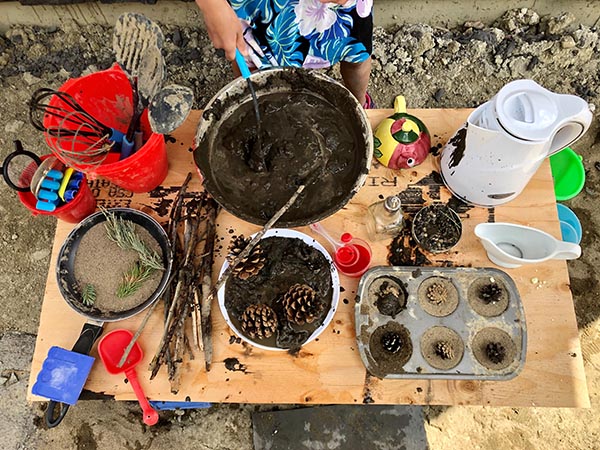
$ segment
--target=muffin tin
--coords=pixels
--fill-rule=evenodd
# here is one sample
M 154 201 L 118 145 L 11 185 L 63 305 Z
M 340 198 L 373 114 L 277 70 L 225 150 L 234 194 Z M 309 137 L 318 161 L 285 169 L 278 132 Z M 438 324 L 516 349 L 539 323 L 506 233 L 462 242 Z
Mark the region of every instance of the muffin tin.
M 358 288 L 355 311 L 358 347 L 363 362 L 370 373 L 380 378 L 405 379 L 454 379 L 507 380 L 513 378 L 521 371 L 525 361 L 527 336 L 524 312 L 519 294 L 514 282 L 508 274 L 495 268 L 482 268 L 400 267 L 374 267 L 361 278 Z

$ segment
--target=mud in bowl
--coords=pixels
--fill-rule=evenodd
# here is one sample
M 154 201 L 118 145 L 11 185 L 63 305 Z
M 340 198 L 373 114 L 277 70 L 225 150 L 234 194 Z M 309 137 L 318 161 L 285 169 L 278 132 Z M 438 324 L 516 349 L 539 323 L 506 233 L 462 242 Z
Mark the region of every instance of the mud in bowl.
M 196 135 L 195 161 L 204 179 L 206 189 L 224 209 L 243 220 L 262 225 L 289 199 L 296 189 L 314 173 L 323 168 L 323 175 L 308 187 L 297 201 L 278 221 L 280 227 L 294 227 L 316 222 L 336 212 L 346 204 L 364 183 L 371 163 L 373 148 L 370 124 L 362 107 L 344 86 L 323 75 L 299 69 L 274 69 L 251 75 L 260 107 L 262 133 L 260 139 L 265 168 L 258 169 L 250 163 L 259 141 L 252 100 L 247 88 L 246 80 L 239 78 L 222 89 L 208 104 Z M 324 139 L 324 145 L 319 144 L 319 135 Z
M 331 258 L 322 246 L 308 235 L 290 229 L 272 229 L 265 234 L 246 261 L 240 262 L 225 285 L 218 292 L 219 307 L 228 325 L 241 339 L 254 346 L 264 350 L 293 351 L 317 338 L 332 321 L 339 299 L 339 276 Z M 221 274 L 226 270 L 230 263 L 226 260 L 221 269 Z M 230 255 L 236 253 L 235 241 L 230 249 Z

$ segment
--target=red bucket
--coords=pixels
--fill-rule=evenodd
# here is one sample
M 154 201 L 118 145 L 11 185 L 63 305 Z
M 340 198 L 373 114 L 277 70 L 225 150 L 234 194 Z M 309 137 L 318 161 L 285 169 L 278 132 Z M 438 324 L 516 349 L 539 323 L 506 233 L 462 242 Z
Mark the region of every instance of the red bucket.
M 88 113 L 107 126 L 125 133 L 131 120 L 133 108 L 131 84 L 125 73 L 116 63 L 112 68 L 75 79 L 70 79 L 61 86 L 59 90 L 70 94 L 81 106 Z M 166 177 L 168 170 L 168 162 L 163 135 L 151 131 L 146 112 L 141 119 L 144 145 L 132 155 L 120 161 L 117 154 L 112 154 L 100 165 L 85 171 L 90 178 L 101 176 L 118 186 L 136 193 L 149 192 L 162 183 Z M 70 125 L 62 123 L 60 118 L 46 114 L 43 121 L 45 128 Z M 45 134 L 46 140 L 52 149 L 57 144 L 57 138 Z M 53 106 L 65 106 L 55 95 L 49 103 Z M 67 164 L 57 151 L 56 156 Z
M 87 183 L 86 177 L 84 176 L 79 190 L 73 199 L 69 202 L 57 208 L 51 212 L 36 209 L 37 198 L 29 191 L 23 192 L 17 192 L 19 198 L 25 207 L 31 211 L 34 216 L 39 215 L 49 215 L 54 216 L 61 220 L 71 223 L 78 223 L 88 216 L 95 212 L 97 201 Z M 41 157 L 42 161 L 52 155 L 45 155 Z

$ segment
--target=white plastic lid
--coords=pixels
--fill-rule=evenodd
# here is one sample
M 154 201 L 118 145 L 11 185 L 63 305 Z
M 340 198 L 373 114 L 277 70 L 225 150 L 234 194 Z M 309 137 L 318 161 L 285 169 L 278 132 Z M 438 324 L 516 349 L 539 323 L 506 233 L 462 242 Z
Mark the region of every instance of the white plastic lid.
M 501 125 L 509 133 L 519 138 L 534 141 L 548 139 L 553 133 L 558 121 L 562 120 L 559 116 L 558 106 L 554 100 L 555 95 L 532 80 L 518 80 L 507 84 L 498 93 L 494 102 L 496 114 Z
M 576 96 L 556 94 L 544 88 L 532 80 L 517 80 L 507 84 L 499 91 L 494 100 L 494 110 L 500 124 L 507 132 L 520 139 L 532 141 L 542 141 L 551 138 L 559 127 L 567 120 L 575 114 L 577 109 L 587 107 L 586 103 Z M 580 134 L 581 130 L 576 134 Z

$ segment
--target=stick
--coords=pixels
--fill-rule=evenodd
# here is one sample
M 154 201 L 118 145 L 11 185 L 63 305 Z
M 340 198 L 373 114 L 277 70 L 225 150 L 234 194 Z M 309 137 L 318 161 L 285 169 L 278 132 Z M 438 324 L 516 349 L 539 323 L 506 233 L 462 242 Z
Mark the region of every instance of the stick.
M 200 334 L 202 339 L 202 347 L 204 351 L 205 363 L 206 370 L 209 371 L 212 363 L 212 356 L 213 352 L 212 345 L 212 319 L 211 315 L 212 309 L 212 299 L 209 294 L 211 292 L 212 278 L 212 272 L 214 249 L 214 245 L 216 233 L 216 227 L 215 223 L 219 208 L 216 202 L 212 198 L 207 201 L 206 233 L 206 237 L 202 254 L 202 262 L 200 268 L 199 279 L 201 283 L 201 291 L 202 295 L 200 316 L 201 326 Z
M 303 191 L 309 183 L 307 183 L 299 186 L 295 192 L 290 198 L 275 214 L 253 238 L 246 246 L 242 252 L 233 260 L 222 274 L 208 296 L 206 300 L 208 304 L 212 303 L 213 298 L 221 287 L 226 283 L 234 269 L 243 259 L 247 258 L 255 246 L 264 235 L 296 201 L 298 197 Z
M 131 339 L 129 343 L 125 349 L 122 357 L 117 365 L 118 369 L 122 367 L 129 355 L 134 345 L 141 334 L 154 310 L 159 303 L 157 300 L 149 309 L 141 323 L 136 332 Z

